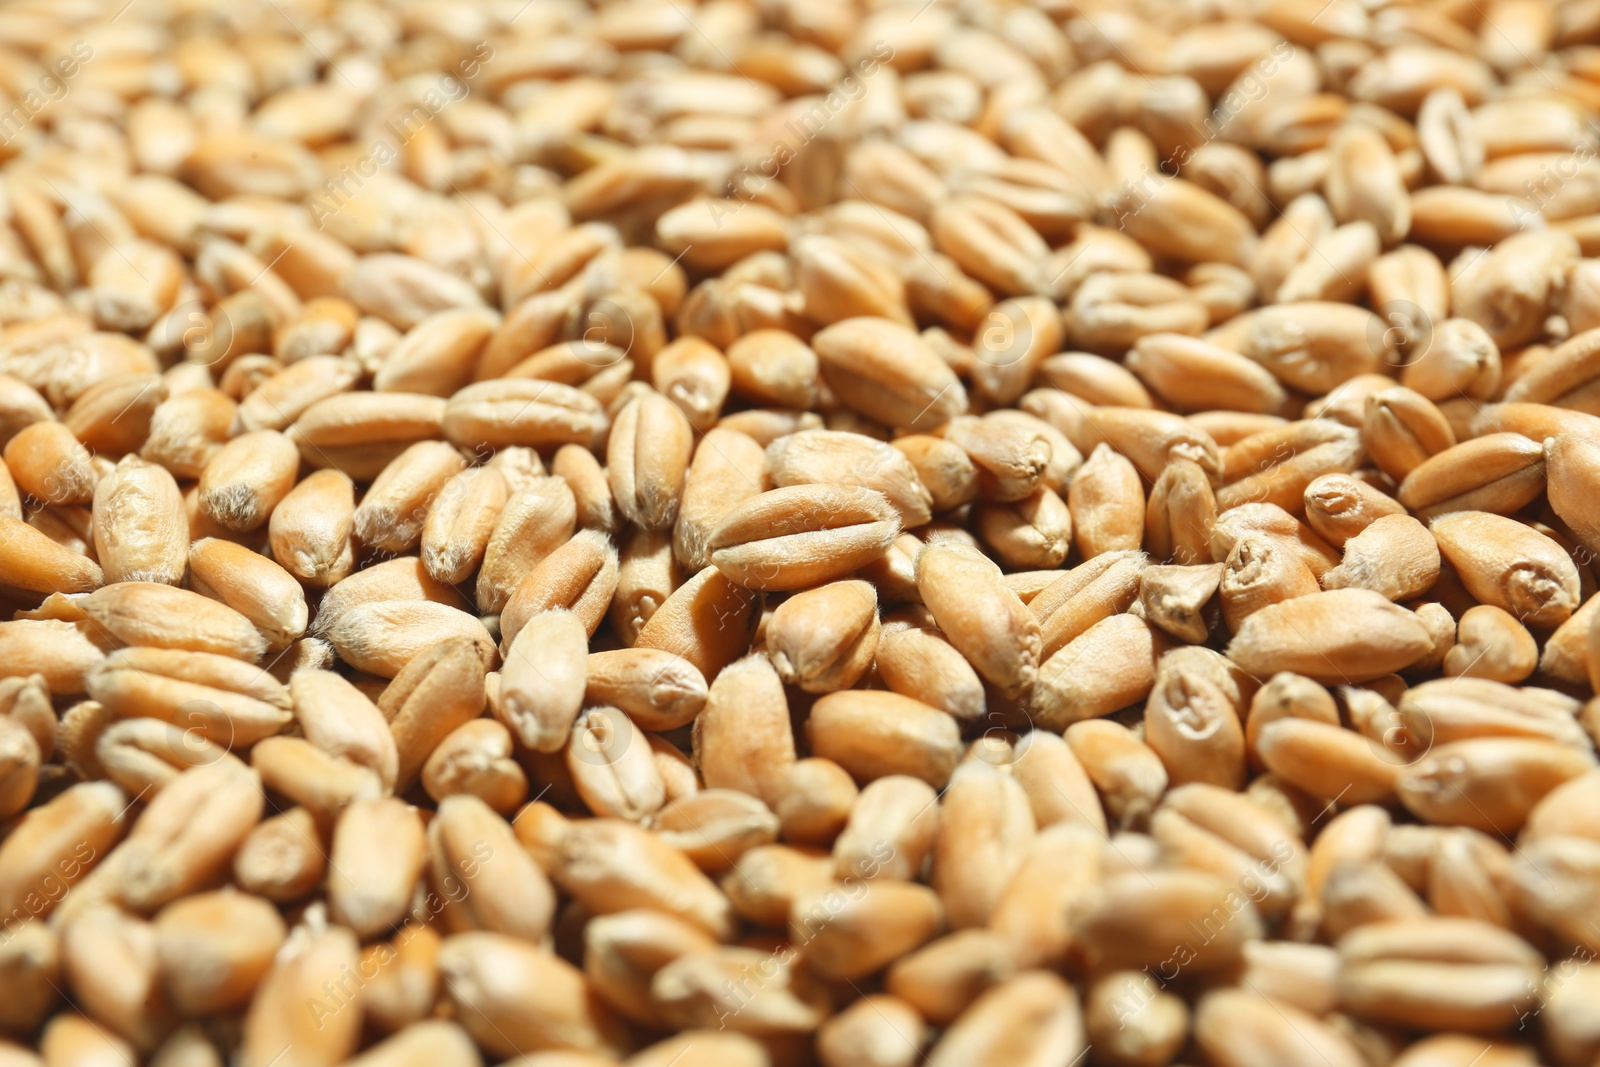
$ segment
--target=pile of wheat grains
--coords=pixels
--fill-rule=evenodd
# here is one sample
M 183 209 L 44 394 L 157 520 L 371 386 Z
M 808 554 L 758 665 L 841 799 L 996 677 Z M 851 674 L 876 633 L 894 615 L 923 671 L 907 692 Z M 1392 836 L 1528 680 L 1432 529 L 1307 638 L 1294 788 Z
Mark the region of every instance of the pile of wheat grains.
M 0 7 L 0 1067 L 598 1067 L 1587 1067 L 1600 1062 L 1600 597 L 1600 82 L 1600 0 L 15 0 Z

